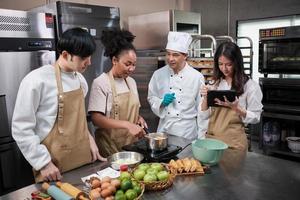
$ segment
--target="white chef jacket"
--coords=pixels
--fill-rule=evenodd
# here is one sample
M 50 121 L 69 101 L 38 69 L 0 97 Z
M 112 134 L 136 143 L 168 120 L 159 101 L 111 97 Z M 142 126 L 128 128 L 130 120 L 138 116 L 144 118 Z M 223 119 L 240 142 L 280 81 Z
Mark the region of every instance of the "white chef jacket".
M 254 80 L 250 79 L 249 79 L 244 86 L 244 92 L 242 95 L 238 97 L 239 99 L 239 106 L 246 110 L 246 118 L 242 117 L 242 120 L 244 124 L 255 124 L 259 122 L 263 106 L 261 102 L 262 100 L 263 95 L 261 91 L 260 87 Z M 211 108 L 205 111 L 201 111 L 202 98 L 201 101 L 199 105 L 198 123 L 201 134 L 202 135 L 204 135 L 207 131 L 209 121 L 209 117 L 211 113 Z M 232 85 L 228 85 L 227 81 L 225 79 L 221 79 L 219 86 L 215 89 L 220 90 L 230 90 Z
M 51 157 L 46 147 L 41 143 L 49 133 L 54 125 L 57 115 L 58 102 L 57 99 L 58 92 L 55 74 L 55 68 L 51 65 L 45 65 L 29 73 L 22 81 L 19 88 L 12 120 L 12 135 L 26 159 L 32 166 L 35 170 L 39 170 L 44 166 L 51 161 Z M 87 82 L 81 74 L 77 72 L 65 72 L 61 71 L 61 77 L 64 92 L 75 90 L 81 86 L 86 96 L 88 89 Z
M 197 138 L 199 133 L 197 123 L 198 106 L 200 101 L 200 94 L 199 92 L 201 87 L 204 83 L 204 78 L 202 74 L 190 66 L 186 63 L 185 67 L 177 74 L 167 65 L 162 68 L 155 71 L 150 81 L 148 91 L 148 101 L 152 110 L 160 119 L 157 131 L 190 139 L 194 139 Z M 162 105 L 163 98 L 166 93 L 175 93 L 176 98 L 172 103 L 167 106 Z

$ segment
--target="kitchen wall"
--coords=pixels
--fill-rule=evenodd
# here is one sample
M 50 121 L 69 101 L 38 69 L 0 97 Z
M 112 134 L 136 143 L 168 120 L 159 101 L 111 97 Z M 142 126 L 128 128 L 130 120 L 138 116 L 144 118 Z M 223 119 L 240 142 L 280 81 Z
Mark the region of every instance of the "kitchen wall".
M 127 28 L 128 22 L 128 17 L 136 15 L 172 9 L 184 10 L 188 11 L 191 9 L 190 4 L 191 0 L 150 0 L 152 1 L 146 0 L 68 0 L 68 2 L 82 3 L 89 4 L 107 6 L 112 6 L 119 7 L 121 12 L 121 26 Z M 0 8 L 10 9 L 23 10 L 28 10 L 34 7 L 38 7 L 38 6 L 46 4 L 48 2 L 55 2 L 55 0 L 25 0 L 19 1 L 21 0 L 0 0 Z
M 197 12 L 201 12 L 202 22 L 202 34 L 223 35 L 227 35 L 236 36 L 236 20 L 244 20 L 258 18 L 263 18 L 296 14 L 300 14 L 300 0 L 290 0 L 280 1 L 268 0 L 206 0 L 191 0 L 191 11 Z

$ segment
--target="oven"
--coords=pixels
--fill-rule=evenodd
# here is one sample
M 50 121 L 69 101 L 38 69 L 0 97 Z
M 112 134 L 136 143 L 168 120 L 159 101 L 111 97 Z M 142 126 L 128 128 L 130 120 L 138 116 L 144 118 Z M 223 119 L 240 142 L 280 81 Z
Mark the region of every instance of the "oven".
M 264 111 L 270 111 L 280 113 L 286 113 L 291 114 L 300 115 L 300 79 L 275 78 L 260 78 L 259 82 L 263 93 L 263 100 L 262 100 L 264 108 Z
M 263 94 L 263 114 L 262 112 L 260 127 L 261 125 L 260 138 L 260 147 L 263 148 L 264 152 L 268 154 L 277 154 L 295 158 L 300 159 L 300 154 L 293 153 L 288 147 L 286 139 L 288 137 L 300 137 L 300 79 L 284 78 L 260 78 L 259 81 Z
M 267 29 L 260 29 L 259 32 L 260 36 L 259 45 L 259 72 L 265 75 L 266 78 L 268 74 L 300 74 L 300 26 L 292 26 L 290 27 L 283 27 Z

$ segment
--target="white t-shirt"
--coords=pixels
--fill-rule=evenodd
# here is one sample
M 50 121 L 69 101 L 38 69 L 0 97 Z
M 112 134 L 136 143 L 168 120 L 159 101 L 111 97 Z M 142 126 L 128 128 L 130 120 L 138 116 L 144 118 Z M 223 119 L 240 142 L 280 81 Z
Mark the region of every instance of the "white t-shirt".
M 89 101 L 88 112 L 94 111 L 104 113 L 107 117 L 111 117 L 112 104 L 113 102 L 112 90 L 108 74 L 104 73 L 98 77 L 94 80 L 91 88 L 90 97 Z M 127 85 L 125 79 L 121 78 L 114 78 L 115 85 L 117 94 L 128 92 L 129 90 L 128 86 L 134 90 L 132 92 L 138 96 L 138 92 L 136 83 L 134 79 L 130 77 L 127 77 Z
M 57 98 L 58 92 L 54 66 L 50 65 L 45 65 L 31 72 L 25 76 L 20 85 L 17 97 L 12 120 L 12 134 L 24 156 L 34 169 L 39 170 L 48 163 L 50 162 L 51 158 L 46 146 L 39 143 L 44 140 L 51 130 L 57 117 L 57 113 L 58 103 Z M 62 70 L 61 75 L 63 91 L 66 92 L 78 89 L 81 86 L 84 92 L 85 96 L 88 90 L 88 86 L 84 77 L 79 72 L 63 72 Z

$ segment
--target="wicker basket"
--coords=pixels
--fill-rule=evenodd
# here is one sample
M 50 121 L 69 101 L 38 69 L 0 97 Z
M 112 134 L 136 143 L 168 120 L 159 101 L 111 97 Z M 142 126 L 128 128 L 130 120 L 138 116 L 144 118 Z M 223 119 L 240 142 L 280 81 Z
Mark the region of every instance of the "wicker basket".
M 139 183 L 142 189 L 142 190 L 139 196 L 133 200 L 140 200 L 142 197 L 145 190 L 145 185 L 143 183 Z
M 161 163 L 159 163 L 163 165 L 167 172 L 168 170 L 169 174 L 169 178 L 167 180 L 163 181 L 157 181 L 149 182 L 135 180 L 140 183 L 141 183 L 145 186 L 145 190 L 148 191 L 154 191 L 166 189 L 170 187 L 173 183 L 176 175 L 173 170 L 171 170 L 167 164 Z M 137 167 L 131 171 L 132 178 L 134 179 L 133 175 L 133 171 L 137 169 Z M 151 164 L 150 162 L 149 164 Z

